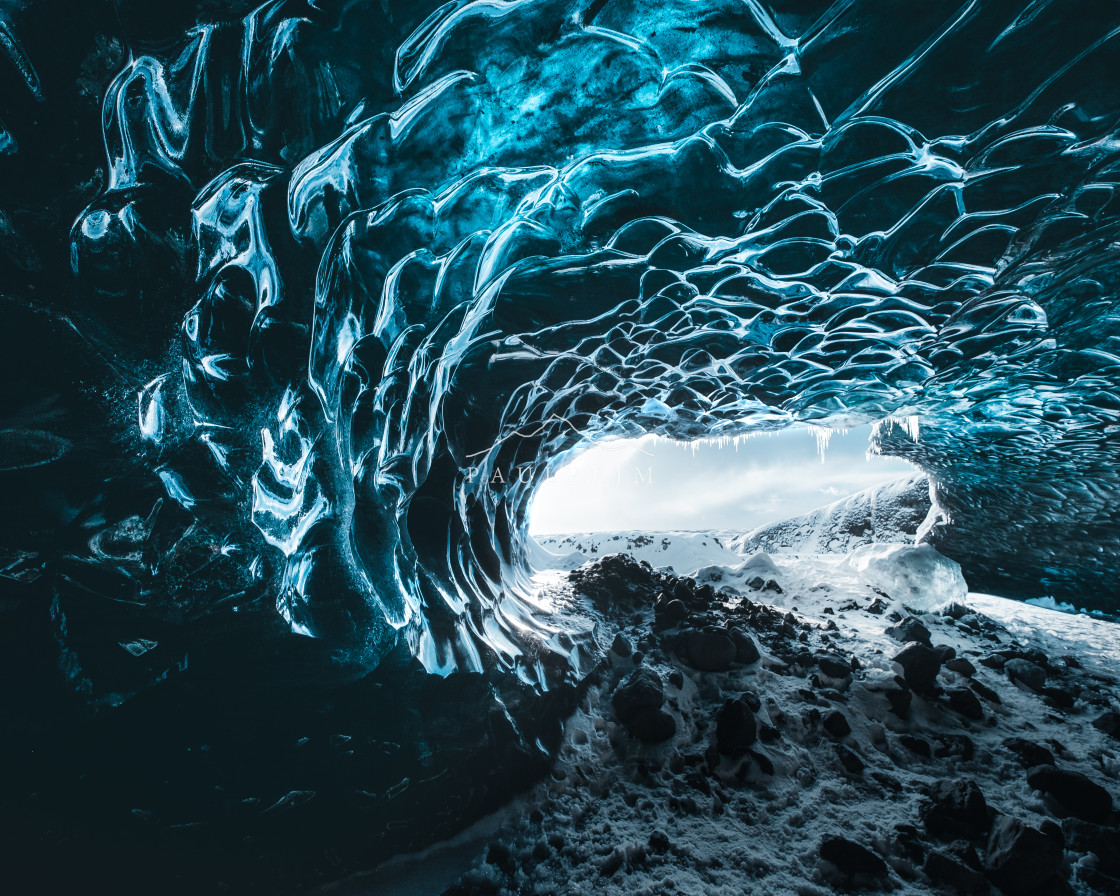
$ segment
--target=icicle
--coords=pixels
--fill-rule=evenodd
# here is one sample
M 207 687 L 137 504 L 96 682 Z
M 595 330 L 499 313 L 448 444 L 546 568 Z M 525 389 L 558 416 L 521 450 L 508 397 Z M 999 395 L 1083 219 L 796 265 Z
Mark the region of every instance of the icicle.
M 827 449 L 834 431 L 830 428 L 826 427 L 821 427 L 810 424 L 808 427 L 809 433 L 815 437 L 818 451 L 822 464 L 825 462 Z

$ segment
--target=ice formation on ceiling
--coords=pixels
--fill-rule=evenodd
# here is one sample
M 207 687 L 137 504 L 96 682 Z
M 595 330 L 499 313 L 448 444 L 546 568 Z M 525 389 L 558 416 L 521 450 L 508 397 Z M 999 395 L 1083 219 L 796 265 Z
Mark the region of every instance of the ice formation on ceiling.
M 872 0 L 454 0 L 448 3 L 274 1 L 238 20 L 137 43 L 103 101 L 109 185 L 73 226 L 71 259 L 80 284 L 119 335 L 157 359 L 180 321 L 179 345 L 140 395 L 139 424 L 169 499 L 207 526 L 255 527 L 256 547 L 188 597 L 195 614 L 250 587 L 269 589 L 291 630 L 327 639 L 364 669 L 402 638 L 431 672 L 505 664 L 529 682 L 543 677 L 543 655 L 569 655 L 572 639 L 540 622 L 525 594 L 527 509 L 533 490 L 567 453 L 602 435 L 723 436 L 809 423 L 822 428 L 878 420 L 877 449 L 915 462 L 935 483 L 937 506 L 924 537 L 963 564 L 972 587 L 1026 594 L 1040 591 L 1109 609 L 1118 544 L 1120 157 L 1120 9 L 1092 0 L 950 0 L 886 7 Z M 180 284 L 183 258 L 196 270 Z

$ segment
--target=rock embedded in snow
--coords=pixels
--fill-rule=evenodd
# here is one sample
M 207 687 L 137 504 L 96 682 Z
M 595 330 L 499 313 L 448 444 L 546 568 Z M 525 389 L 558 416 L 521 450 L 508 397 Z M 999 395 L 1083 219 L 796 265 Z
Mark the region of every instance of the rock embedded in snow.
M 925 862 L 923 870 L 931 881 L 963 896 L 986 896 L 990 891 L 990 885 L 981 870 L 982 866 L 974 848 L 966 841 L 956 841 L 947 848 L 931 851 Z
M 989 827 L 988 806 L 980 787 L 970 779 L 959 778 L 936 781 L 931 787 L 929 793 L 930 802 L 922 809 L 922 819 L 928 831 L 934 836 L 946 840 L 962 839 L 973 840 L 985 833 Z
M 1101 823 L 1109 819 L 1112 813 L 1113 801 L 1111 795 L 1103 787 L 1082 774 L 1048 765 L 1042 765 L 1028 771 L 1027 782 L 1031 787 L 1052 797 L 1068 813 L 1085 821 Z
M 986 869 L 991 880 L 1008 896 L 1030 896 L 1057 892 L 1056 881 L 1063 862 L 1063 846 L 1057 838 L 1046 834 L 1009 815 L 999 815 L 993 823 L 986 850 Z
M 1120 713 L 1113 710 L 1107 710 L 1092 722 L 1093 727 L 1113 738 L 1120 740 Z
M 942 654 L 935 649 L 916 642 L 910 642 L 892 658 L 901 667 L 904 680 L 909 688 L 916 692 L 926 694 L 932 692 L 942 664 Z
M 1013 682 L 1018 682 L 1036 692 L 1041 691 L 1046 681 L 1046 673 L 1044 669 L 1034 663 L 1022 658 L 1015 658 L 1007 661 L 1004 665 L 1003 670 Z
M 948 691 L 947 695 L 950 707 L 956 712 L 965 717 L 977 721 L 983 719 L 983 708 L 979 700 L 973 692 L 966 688 L 955 688 Z
M 886 634 L 893 639 L 902 643 L 917 642 L 931 647 L 931 636 L 927 627 L 919 620 L 913 617 L 907 617 L 898 623 L 887 628 Z
M 883 859 L 867 848 L 846 838 L 835 836 L 827 836 L 822 841 L 819 852 L 820 858 L 836 869 L 843 885 L 859 884 L 863 880 L 870 884 L 887 876 L 888 868 Z
M 962 657 L 954 657 L 945 662 L 945 668 L 960 675 L 970 678 L 976 674 L 976 668 L 970 661 Z
M 731 637 L 726 631 L 713 627 L 703 629 L 686 631 L 675 640 L 676 649 L 689 665 L 700 671 L 717 672 L 728 670 L 736 659 L 737 648 Z
M 657 743 L 667 740 L 676 733 L 676 723 L 673 717 L 661 709 L 664 699 L 664 688 L 659 675 L 648 668 L 641 668 L 633 672 L 618 688 L 611 699 L 618 719 L 633 736 L 644 742 Z
M 1018 737 L 1013 737 L 1004 741 L 1004 746 L 1015 755 L 1019 762 L 1026 768 L 1031 768 L 1041 765 L 1055 765 L 1055 757 L 1049 749 L 1033 741 Z
M 865 583 L 916 610 L 933 610 L 945 604 L 964 601 L 968 589 L 958 564 L 940 554 L 931 545 L 870 545 L 859 548 L 849 555 L 848 562 Z
M 739 629 L 731 629 L 730 636 L 735 647 L 735 662 L 744 665 L 751 665 L 757 662 L 760 658 L 759 648 L 751 636 Z
M 838 710 L 832 710 L 825 714 L 822 720 L 822 726 L 824 730 L 834 737 L 839 738 L 845 737 L 852 732 L 849 722 L 842 712 Z
M 732 757 L 737 757 L 745 754 L 748 748 L 754 744 L 757 738 L 757 723 L 750 705 L 743 697 L 728 700 L 721 708 L 716 716 L 716 740 L 720 754 Z

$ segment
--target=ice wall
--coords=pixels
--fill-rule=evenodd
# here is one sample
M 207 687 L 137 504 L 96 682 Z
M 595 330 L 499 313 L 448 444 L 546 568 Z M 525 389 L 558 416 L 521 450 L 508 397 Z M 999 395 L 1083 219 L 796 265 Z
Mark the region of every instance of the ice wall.
M 525 600 L 527 504 L 535 486 L 590 434 L 721 436 L 807 423 L 824 426 L 883 420 L 876 444 L 929 473 L 941 511 L 925 537 L 961 564 L 972 587 L 1026 595 L 1040 591 L 1112 610 L 1117 533 L 1120 354 L 1117 336 L 1120 10 L 1095 0 L 890 4 L 861 0 L 665 0 L 456 0 L 446 3 L 283 1 L 216 24 L 186 22 L 179 30 L 136 24 L 128 57 L 104 99 L 107 188 L 73 225 L 72 264 L 90 307 L 120 339 L 162 364 L 162 374 L 140 390 L 139 427 L 179 526 L 238 533 L 240 552 L 206 587 L 185 593 L 175 611 L 202 614 L 245 593 L 266 594 L 293 632 L 324 638 L 346 662 L 368 670 L 401 641 L 434 673 L 500 664 L 540 684 L 545 654 L 567 656 L 573 645 Z

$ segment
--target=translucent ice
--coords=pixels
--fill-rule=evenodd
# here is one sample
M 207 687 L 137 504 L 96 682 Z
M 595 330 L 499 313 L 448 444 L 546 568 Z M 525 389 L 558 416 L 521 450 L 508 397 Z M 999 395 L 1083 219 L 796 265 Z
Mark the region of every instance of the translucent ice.
M 368 669 L 401 642 L 433 672 L 501 665 L 537 681 L 545 655 L 570 650 L 518 593 L 528 580 L 527 511 L 534 488 L 587 438 L 652 432 L 682 439 L 739 435 L 803 423 L 829 430 L 879 420 L 875 449 L 906 458 L 928 474 L 937 506 L 923 537 L 963 565 L 974 587 L 1003 593 L 1077 595 L 1079 604 L 1110 605 L 1120 536 L 1120 311 L 1119 7 L 1090 0 L 1041 0 L 1035 4 L 934 2 L 888 11 L 875 2 L 471 0 L 446 4 L 306 2 L 267 2 L 250 14 L 137 43 L 104 100 L 107 188 L 73 226 L 72 259 L 81 284 L 121 340 L 157 359 L 180 325 L 171 378 L 147 387 L 142 431 L 175 513 L 235 532 L 254 569 L 253 595 L 266 593 L 293 632 L 329 639 L 348 660 Z M 193 594 L 189 613 L 208 614 L 212 599 Z
M 943 556 L 928 544 L 914 545 L 871 544 L 858 548 L 849 555 L 848 562 L 865 583 L 902 602 L 915 611 L 930 611 L 954 602 L 964 602 L 968 589 L 959 564 Z

